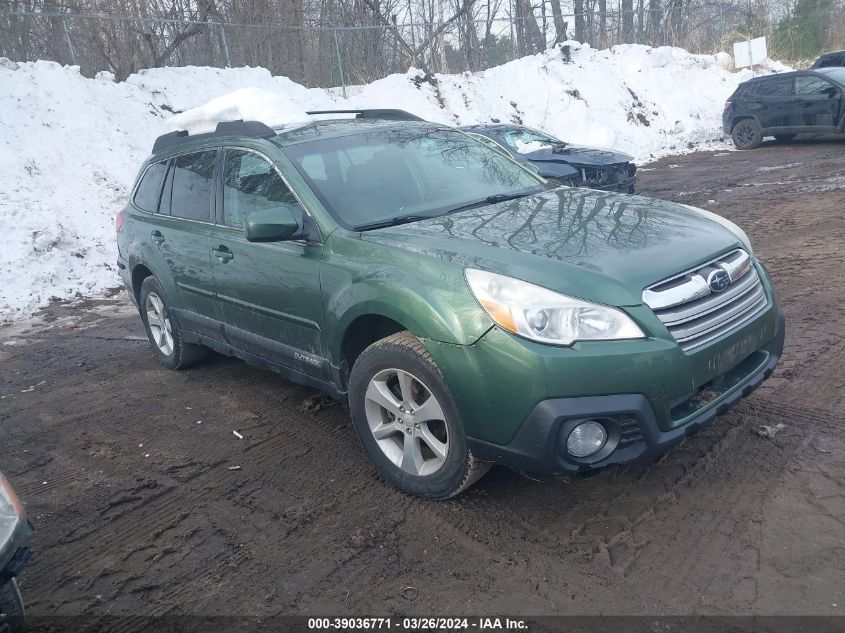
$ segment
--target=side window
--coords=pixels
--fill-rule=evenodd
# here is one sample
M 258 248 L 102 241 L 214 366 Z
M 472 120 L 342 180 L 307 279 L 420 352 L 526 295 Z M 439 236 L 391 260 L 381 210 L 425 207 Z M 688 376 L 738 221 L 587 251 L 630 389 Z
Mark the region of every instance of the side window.
M 255 153 L 241 150 L 227 150 L 224 173 L 223 208 L 223 222 L 228 226 L 243 228 L 245 217 L 253 211 L 282 206 L 288 207 L 298 221 L 302 222 L 304 213 L 298 201 L 269 161 Z
M 782 79 L 774 79 L 760 82 L 751 89 L 751 94 L 760 97 L 781 97 L 790 95 L 792 86 L 792 80 L 787 78 Z
M 145 211 L 153 213 L 157 212 L 161 190 L 162 179 L 166 170 L 167 161 L 162 161 L 149 166 L 145 172 L 137 188 L 133 201 L 136 206 Z
M 173 164 L 171 206 L 171 215 L 182 218 L 204 221 L 210 221 L 210 210 L 213 174 L 217 155 L 217 151 L 213 150 L 182 155 L 175 158 Z
M 800 96 L 817 95 L 825 94 L 825 90 L 832 87 L 832 84 L 821 78 L 810 76 L 799 76 L 795 78 L 795 94 Z

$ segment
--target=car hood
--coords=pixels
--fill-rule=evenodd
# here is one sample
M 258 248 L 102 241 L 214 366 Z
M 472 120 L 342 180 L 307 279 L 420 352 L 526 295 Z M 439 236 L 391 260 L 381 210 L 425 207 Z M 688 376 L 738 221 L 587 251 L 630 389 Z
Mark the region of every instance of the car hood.
M 626 154 L 609 150 L 572 145 L 561 146 L 555 151 L 550 147 L 533 151 L 522 155 L 532 162 L 557 162 L 591 166 L 603 166 L 630 162 L 632 157 Z
M 488 270 L 520 279 L 580 298 L 620 306 L 642 304 L 642 290 L 651 284 L 694 267 L 743 244 L 734 232 L 692 208 L 674 203 L 632 195 L 564 187 L 531 196 L 431 219 L 361 233 L 361 239 L 441 259 L 464 266 Z

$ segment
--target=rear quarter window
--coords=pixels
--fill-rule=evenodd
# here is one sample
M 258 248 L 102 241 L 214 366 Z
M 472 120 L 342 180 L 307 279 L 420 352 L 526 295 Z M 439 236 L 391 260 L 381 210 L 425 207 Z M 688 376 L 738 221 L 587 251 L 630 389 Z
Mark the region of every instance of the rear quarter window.
M 172 170 L 172 189 L 170 209 L 170 214 L 175 217 L 209 222 L 210 218 L 212 184 L 217 155 L 217 150 L 212 150 L 181 155 L 174 158 Z
M 145 211 L 152 213 L 157 212 L 161 191 L 162 181 L 166 171 L 167 161 L 161 161 L 150 165 L 144 173 L 134 195 L 133 202 L 135 206 Z
M 788 78 L 782 78 L 778 79 L 772 79 L 759 82 L 750 87 L 747 93 L 748 96 L 763 97 L 781 97 L 790 96 L 792 91 L 792 79 Z

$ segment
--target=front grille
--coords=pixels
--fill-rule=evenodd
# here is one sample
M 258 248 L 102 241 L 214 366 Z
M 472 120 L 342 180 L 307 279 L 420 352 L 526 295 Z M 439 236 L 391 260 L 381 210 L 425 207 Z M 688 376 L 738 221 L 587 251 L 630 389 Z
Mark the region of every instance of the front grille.
M 767 306 L 767 300 L 758 274 L 746 252 L 739 249 L 690 271 L 676 276 L 647 288 L 643 294 L 643 302 L 650 307 L 685 351 L 704 345 L 723 336 L 750 321 Z M 721 290 L 714 290 L 727 273 L 728 284 Z
M 597 188 L 606 187 L 624 182 L 628 176 L 626 166 L 610 165 L 611 166 L 593 167 L 581 167 L 581 185 L 586 187 Z
M 608 169 L 582 168 L 582 179 L 585 184 L 595 186 L 603 186 L 611 183 L 610 175 Z

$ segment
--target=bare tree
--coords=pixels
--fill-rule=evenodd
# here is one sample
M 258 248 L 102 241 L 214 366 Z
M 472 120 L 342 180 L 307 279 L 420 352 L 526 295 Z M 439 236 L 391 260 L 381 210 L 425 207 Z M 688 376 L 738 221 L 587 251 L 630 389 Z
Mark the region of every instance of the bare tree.
M 49 59 L 64 63 L 77 63 L 86 75 L 109 69 L 121 80 L 140 69 L 167 65 L 260 66 L 309 86 L 334 86 L 342 83 L 365 83 L 414 66 L 424 71 L 426 81 L 437 85 L 432 73 L 483 69 L 519 56 L 536 53 L 568 37 L 567 7 L 563 0 L 299 0 L 0 0 L 0 55 L 19 61 Z M 655 45 L 674 43 L 699 53 L 722 50 L 754 33 L 784 37 L 783 20 L 794 14 L 798 0 L 639 0 L 572 0 L 574 38 L 600 48 L 622 42 L 640 42 Z M 845 7 L 842 0 L 834 0 L 818 45 L 845 48 Z
M 567 23 L 564 21 L 560 3 L 560 0 L 550 0 L 550 1 L 555 29 L 555 34 L 554 45 L 566 39 Z

